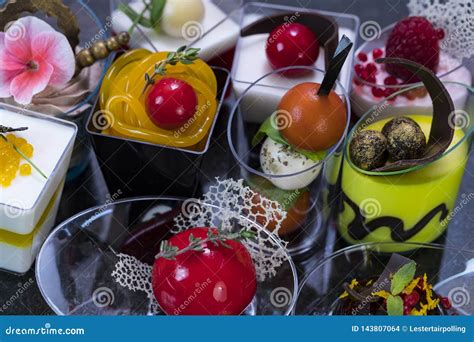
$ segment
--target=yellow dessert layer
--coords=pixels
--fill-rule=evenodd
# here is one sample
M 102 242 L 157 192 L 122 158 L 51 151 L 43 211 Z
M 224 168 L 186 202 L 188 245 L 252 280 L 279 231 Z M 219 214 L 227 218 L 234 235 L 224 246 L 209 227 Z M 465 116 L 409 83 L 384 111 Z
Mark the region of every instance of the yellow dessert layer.
M 62 187 L 62 182 L 52 197 L 45 210 L 31 233 L 23 235 L 15 233 L 5 230 L 5 228 L 0 227 L 0 243 L 4 243 L 10 245 L 20 248 L 26 248 L 31 246 L 36 235 L 50 214 L 56 200 Z

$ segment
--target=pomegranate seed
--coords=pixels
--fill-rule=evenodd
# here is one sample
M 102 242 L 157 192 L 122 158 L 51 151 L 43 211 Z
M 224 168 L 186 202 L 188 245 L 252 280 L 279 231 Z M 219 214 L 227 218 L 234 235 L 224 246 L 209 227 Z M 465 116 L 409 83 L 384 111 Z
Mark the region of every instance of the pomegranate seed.
M 389 76 L 384 79 L 384 84 L 387 85 L 397 85 L 398 83 L 397 79 L 396 78 L 392 76 Z
M 377 66 L 373 63 L 369 63 L 366 65 L 366 69 L 369 74 L 369 75 L 373 75 L 377 74 L 378 70 Z
M 358 86 L 362 85 L 362 83 L 358 78 L 354 77 L 353 80 L 354 84 L 358 85 Z
M 396 89 L 385 88 L 384 91 L 384 97 L 388 97 L 392 95 L 396 90 Z
M 359 52 L 357 56 L 360 61 L 365 62 L 366 62 L 368 58 L 367 57 L 366 53 L 362 52 Z
M 450 298 L 444 297 L 441 298 L 441 303 L 446 310 L 449 310 L 452 306 L 449 299 Z
M 445 37 L 445 33 L 443 29 L 441 28 L 440 28 L 436 30 L 437 35 L 440 40 L 444 38 Z
M 380 88 L 376 87 L 372 87 L 372 89 L 371 90 L 374 97 L 378 97 L 379 98 L 384 97 L 384 90 Z
M 364 66 L 360 64 L 356 64 L 354 67 L 355 72 L 357 76 L 362 77 L 362 74 L 364 70 Z
M 408 307 L 409 306 L 404 306 L 404 315 L 410 315 L 411 313 L 412 308 Z
M 419 302 L 420 298 L 419 294 L 417 291 L 413 291 L 412 293 L 404 297 L 404 305 L 411 307 L 413 307 Z
M 383 53 L 384 52 L 380 49 L 378 48 L 374 48 L 376 49 L 373 49 L 372 54 L 374 59 L 376 59 L 382 57 Z
M 371 74 L 367 76 L 366 81 L 372 83 L 376 83 L 376 79 L 374 74 Z
M 424 284 L 424 280 L 423 277 L 420 277 L 418 284 L 418 286 L 422 288 Z M 408 91 L 407 94 L 409 93 Z

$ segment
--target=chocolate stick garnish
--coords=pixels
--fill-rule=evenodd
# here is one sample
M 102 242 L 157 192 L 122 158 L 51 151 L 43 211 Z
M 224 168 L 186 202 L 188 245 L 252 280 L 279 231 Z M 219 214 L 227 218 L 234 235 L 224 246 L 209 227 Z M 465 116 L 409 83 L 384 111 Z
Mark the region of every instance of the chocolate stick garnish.
M 337 47 L 334 55 L 326 69 L 325 75 L 318 91 L 318 95 L 328 95 L 334 86 L 336 81 L 338 77 L 353 45 L 351 41 L 347 36 L 343 35 Z
M 443 154 L 450 145 L 454 135 L 454 128 L 449 123 L 450 115 L 454 112 L 455 108 L 450 95 L 440 80 L 433 72 L 422 65 L 406 59 L 398 58 L 380 58 L 376 60 L 377 63 L 396 64 L 404 67 L 414 73 L 422 82 L 431 98 L 433 110 L 432 120 L 430 134 L 427 145 L 422 157 L 417 159 L 406 159 L 391 163 L 379 168 L 372 170 L 378 172 L 402 170 L 420 165 L 425 164 L 436 159 Z

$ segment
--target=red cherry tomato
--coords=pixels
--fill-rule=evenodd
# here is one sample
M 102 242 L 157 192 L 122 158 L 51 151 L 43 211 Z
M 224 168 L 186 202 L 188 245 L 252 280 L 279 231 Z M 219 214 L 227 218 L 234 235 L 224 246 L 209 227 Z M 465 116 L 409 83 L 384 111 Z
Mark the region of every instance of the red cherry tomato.
M 251 256 L 243 244 L 237 241 L 229 240 L 225 243 L 232 248 L 228 248 L 210 243 L 203 243 L 204 251 L 188 251 L 176 256 L 176 260 L 170 260 L 163 258 L 158 258 L 154 263 L 152 275 L 152 285 L 155 296 L 162 310 L 169 315 L 238 315 L 249 305 L 256 292 L 256 272 Z M 189 245 L 189 238 L 191 234 L 197 238 L 206 239 L 208 230 L 217 231 L 213 228 L 192 228 L 173 236 L 169 241 L 170 245 L 176 246 L 181 250 Z
M 186 123 L 195 114 L 198 101 L 197 96 L 193 88 L 187 82 L 174 78 L 164 78 L 154 84 L 147 96 L 146 103 L 148 114 L 150 118 L 158 127 L 169 130 L 177 129 Z
M 284 24 L 279 26 L 272 31 L 267 41 L 266 50 L 266 54 L 271 66 L 275 69 L 292 66 L 309 66 L 315 63 L 319 54 L 319 42 L 315 34 L 307 27 L 301 24 L 294 23 L 292 24 Z

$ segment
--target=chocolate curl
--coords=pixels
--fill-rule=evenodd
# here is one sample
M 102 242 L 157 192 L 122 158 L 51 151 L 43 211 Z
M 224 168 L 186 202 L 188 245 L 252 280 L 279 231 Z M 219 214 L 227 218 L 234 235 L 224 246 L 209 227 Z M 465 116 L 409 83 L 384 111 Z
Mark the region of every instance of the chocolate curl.
M 373 170 L 371 171 L 379 172 L 398 171 L 414 167 L 428 163 L 436 159 L 444 153 L 451 144 L 454 134 L 454 128 L 449 123 L 450 114 L 454 112 L 455 108 L 451 97 L 443 84 L 433 72 L 422 65 L 406 59 L 398 58 L 379 58 L 375 62 L 389 64 L 397 64 L 404 67 L 414 73 L 423 83 L 431 98 L 433 110 L 433 116 L 430 133 L 426 148 L 421 158 L 401 160 Z

